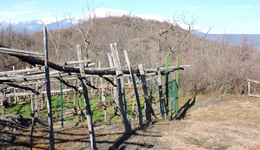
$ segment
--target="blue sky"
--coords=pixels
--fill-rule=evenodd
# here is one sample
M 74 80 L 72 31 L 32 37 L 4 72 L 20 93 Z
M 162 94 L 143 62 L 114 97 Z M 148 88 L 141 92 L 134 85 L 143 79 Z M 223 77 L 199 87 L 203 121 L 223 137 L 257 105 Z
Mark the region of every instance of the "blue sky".
M 101 8 L 118 9 L 130 12 L 134 15 L 147 14 L 152 15 L 156 15 L 171 19 L 172 19 L 175 13 L 175 19 L 179 18 L 178 16 L 183 13 L 184 9 L 187 14 L 187 20 L 192 20 L 191 18 L 196 21 L 195 25 L 201 27 L 205 30 L 214 25 L 212 32 L 236 34 L 260 34 L 260 0 L 186 0 L 185 1 L 179 0 L 89 0 L 88 2 L 92 10 L 93 9 Z M 59 16 L 57 17 L 62 17 L 65 13 L 69 13 L 73 16 L 77 16 L 83 14 L 82 8 L 87 5 L 87 0 L 36 0 L 0 0 L 1 3 L 0 8 L 0 20 L 4 19 L 8 19 L 12 21 L 17 22 L 22 20 L 39 19 L 46 17 L 53 17 L 53 13 Z

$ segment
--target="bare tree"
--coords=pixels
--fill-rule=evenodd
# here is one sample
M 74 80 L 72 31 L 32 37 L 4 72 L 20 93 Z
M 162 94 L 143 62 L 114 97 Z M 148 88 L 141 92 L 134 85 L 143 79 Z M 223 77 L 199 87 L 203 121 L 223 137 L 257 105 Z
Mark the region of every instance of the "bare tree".
M 93 45 L 92 41 L 94 37 L 95 33 L 95 31 L 93 27 L 94 26 L 95 12 L 93 8 L 92 12 L 88 3 L 87 1 L 87 6 L 84 6 L 82 9 L 83 13 L 82 14 L 82 19 L 80 23 L 76 26 L 75 26 L 77 33 L 79 33 L 81 36 L 84 42 L 86 57 L 87 58 L 89 58 L 89 52 L 90 46 L 94 46 L 95 48 L 95 45 Z M 71 25 L 73 26 L 73 21 L 71 15 L 68 13 L 69 18 L 66 19 L 69 20 Z M 87 7 L 88 13 L 86 17 L 85 10 Z M 97 57 L 98 53 L 95 51 L 93 51 L 96 55 Z M 88 24 L 85 23 L 88 22 Z
M 166 45 L 168 49 L 168 57 L 174 53 L 175 53 L 176 49 L 180 46 L 183 41 L 191 32 L 195 31 L 194 26 L 194 25 L 196 21 L 192 16 L 190 19 L 187 19 L 188 13 L 187 14 L 184 10 L 179 16 L 180 17 L 176 19 L 178 20 L 179 18 L 184 25 L 188 26 L 188 28 L 182 36 L 177 40 L 176 39 L 176 43 L 172 42 L 166 43 L 168 45 Z M 161 42 L 163 35 L 170 34 L 170 32 L 174 34 L 174 28 L 178 27 L 179 26 L 175 19 L 175 13 L 171 24 L 170 27 L 159 32 L 158 37 L 158 50 L 155 56 L 158 57 L 159 54 L 162 50 L 162 42 Z M 167 40 L 167 36 L 165 36 L 165 41 Z

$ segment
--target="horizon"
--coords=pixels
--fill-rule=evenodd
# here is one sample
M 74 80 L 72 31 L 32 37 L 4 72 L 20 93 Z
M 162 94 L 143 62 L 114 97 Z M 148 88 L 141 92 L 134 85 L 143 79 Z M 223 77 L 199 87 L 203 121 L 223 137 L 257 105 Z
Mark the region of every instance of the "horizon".
M 145 1 L 115 0 L 102 0 L 83 2 L 79 0 L 69 1 L 64 2 L 60 0 L 52 1 L 48 0 L 44 1 L 29 1 L 27 0 L 23 1 L 14 0 L 10 1 L 6 1 L 2 4 L 0 14 L 0 20 L 6 19 L 15 22 L 38 19 L 38 20 L 50 18 L 63 18 L 65 14 L 70 15 L 73 17 L 79 16 L 88 12 L 87 4 L 89 4 L 90 10 L 99 9 L 99 8 L 116 9 L 122 10 L 128 12 L 132 15 L 138 16 L 139 15 L 153 15 L 162 17 L 166 19 L 170 19 L 174 18 L 177 22 L 183 22 L 180 15 L 184 14 L 189 22 L 195 21 L 194 25 L 201 28 L 205 31 L 208 31 L 209 27 L 213 27 L 210 33 L 213 34 L 219 33 L 220 34 L 260 34 L 260 20 L 256 20 L 260 14 L 260 4 L 253 0 L 250 0 L 245 2 L 241 0 L 236 0 L 225 1 L 221 0 L 212 2 L 202 1 L 197 2 L 192 1 L 178 2 L 174 0 L 151 1 L 143 0 Z

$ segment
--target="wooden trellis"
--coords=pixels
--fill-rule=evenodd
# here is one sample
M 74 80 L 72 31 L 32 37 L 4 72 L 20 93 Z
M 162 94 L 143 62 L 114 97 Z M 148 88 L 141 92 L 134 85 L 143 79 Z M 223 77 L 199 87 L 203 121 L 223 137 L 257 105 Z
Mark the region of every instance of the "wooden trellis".
M 127 51 L 124 51 L 126 62 L 127 62 L 128 70 L 122 70 L 122 69 L 116 43 L 110 44 L 111 51 L 108 55 L 110 68 L 89 69 L 86 68 L 94 65 L 90 59 L 86 60 L 83 60 L 81 46 L 77 44 L 78 61 L 70 61 L 56 64 L 48 61 L 48 54 L 47 31 L 46 27 L 43 28 L 44 38 L 44 48 L 45 54 L 20 50 L 11 49 L 0 45 L 0 53 L 4 53 L 18 58 L 37 67 L 32 69 L 28 69 L 0 72 L 0 84 L 4 84 L 15 88 L 13 94 L 6 94 L 7 88 L 3 90 L 3 102 L 6 102 L 6 97 L 14 96 L 15 97 L 25 95 L 32 95 L 31 102 L 32 110 L 36 109 L 36 117 L 38 117 L 39 110 L 38 105 L 39 96 L 44 94 L 46 95 L 48 107 L 48 118 L 50 142 L 50 148 L 54 150 L 54 141 L 52 120 L 51 99 L 51 93 L 60 92 L 59 90 L 51 90 L 50 80 L 55 79 L 65 84 L 70 89 L 62 89 L 62 92 L 73 91 L 74 91 L 74 104 L 75 102 L 75 95 L 76 91 L 83 92 L 88 124 L 88 128 L 90 135 L 91 145 L 92 149 L 97 149 L 96 144 L 94 130 L 92 121 L 90 105 L 88 95 L 88 88 L 102 89 L 102 95 L 104 95 L 104 88 L 114 88 L 114 99 L 116 103 L 116 107 L 120 107 L 121 113 L 125 128 L 125 133 L 131 133 L 131 126 L 128 115 L 125 94 L 125 88 L 124 77 L 131 77 L 132 83 L 128 80 L 128 85 L 133 84 L 133 87 L 136 97 L 139 115 L 139 121 L 141 129 L 143 125 L 142 111 L 135 79 L 134 74 L 141 76 L 142 87 L 145 101 L 144 100 L 145 106 L 146 119 L 149 123 L 151 120 L 151 105 L 149 104 L 146 81 L 146 76 L 153 75 L 158 75 L 158 81 L 161 109 L 161 113 L 164 117 L 165 109 L 165 103 L 162 94 L 161 81 L 160 76 L 179 69 L 184 69 L 182 68 L 174 68 L 168 71 L 161 71 L 161 68 L 148 70 L 143 68 L 142 64 L 139 64 L 139 69 L 133 70 L 127 55 Z M 111 84 L 107 86 L 102 85 L 100 86 L 94 85 L 93 78 L 90 83 L 85 79 L 91 77 L 99 77 Z M 68 76 L 70 77 L 66 79 L 76 80 L 75 84 L 68 83 L 65 78 Z M 23 89 L 29 91 L 21 93 L 16 91 L 16 88 Z M 36 105 L 34 109 L 33 101 L 33 93 L 35 96 Z M 66 65 L 72 65 L 79 64 L 79 67 L 69 67 Z M 78 87 L 77 80 L 81 82 L 82 87 Z M 45 85 L 46 91 L 41 90 L 39 89 Z M 106 100 L 102 97 L 104 105 L 106 108 Z M 5 110 L 5 106 L 3 103 L 3 110 Z M 23 73 L 32 72 L 29 74 L 23 74 Z M 53 70 L 49 72 L 49 68 Z M 41 96 L 43 99 L 46 96 Z M 36 86 L 29 86 L 34 85 Z

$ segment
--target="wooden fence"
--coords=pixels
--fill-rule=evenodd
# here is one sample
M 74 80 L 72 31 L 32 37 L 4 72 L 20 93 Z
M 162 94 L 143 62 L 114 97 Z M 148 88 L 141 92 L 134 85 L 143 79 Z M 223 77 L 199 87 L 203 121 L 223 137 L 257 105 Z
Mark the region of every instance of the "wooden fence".
M 251 94 L 251 86 L 250 82 L 258 84 L 260 84 L 260 82 L 253 80 L 247 79 L 248 83 L 248 97 L 256 97 L 260 98 L 260 95 L 255 94 Z
M 51 101 L 51 94 L 56 93 L 63 93 L 73 91 L 74 97 L 74 108 L 75 106 L 75 98 L 76 92 L 83 94 L 91 144 L 92 149 L 97 149 L 90 107 L 89 94 L 94 94 L 95 89 L 101 89 L 102 101 L 104 108 L 105 121 L 107 117 L 106 110 L 107 103 L 104 94 L 106 89 L 110 89 L 113 94 L 113 99 L 116 107 L 120 110 L 125 129 L 126 134 L 130 134 L 132 130 L 126 103 L 126 96 L 125 89 L 129 88 L 133 88 L 139 114 L 139 124 L 142 129 L 143 123 L 141 103 L 139 98 L 138 87 L 136 83 L 136 76 L 140 76 L 141 80 L 141 87 L 144 98 L 146 121 L 151 122 L 151 117 L 152 107 L 149 101 L 149 97 L 147 89 L 148 84 L 147 81 L 150 80 L 158 79 L 157 87 L 158 87 L 160 101 L 161 115 L 164 116 L 168 109 L 165 105 L 165 100 L 163 97 L 163 93 L 161 77 L 179 69 L 183 70 L 183 67 L 170 67 L 166 72 L 159 64 L 158 69 L 145 69 L 143 64 L 139 64 L 137 69 L 132 69 L 126 49 L 124 54 L 127 64 L 127 70 L 123 70 L 117 48 L 117 44 L 115 43 L 110 44 L 111 53 L 108 53 L 109 64 L 110 68 L 101 68 L 100 63 L 98 68 L 89 68 L 95 65 L 90 59 L 84 60 L 83 58 L 81 45 L 76 46 L 78 61 L 70 61 L 56 64 L 49 61 L 48 55 L 47 30 L 45 26 L 43 29 L 44 39 L 44 48 L 45 54 L 12 49 L 5 47 L 0 47 L 0 53 L 4 53 L 18 58 L 23 61 L 38 66 L 35 68 L 0 72 L 0 84 L 6 85 L 6 87 L 2 89 L 2 100 L 3 114 L 5 114 L 5 108 L 8 98 L 10 103 L 10 97 L 14 97 L 16 103 L 21 100 L 21 96 L 29 96 L 31 99 L 31 108 L 33 116 L 38 117 L 39 109 L 40 109 L 39 104 L 43 105 L 43 101 L 47 100 L 49 130 L 50 142 L 50 148 L 54 150 L 53 123 Z M 51 90 L 54 82 L 61 83 L 60 90 Z M 63 83 L 67 88 L 61 88 Z M 126 85 L 130 85 L 133 87 L 126 87 Z M 42 90 L 44 86 L 46 90 Z M 75 65 L 72 68 L 71 65 Z M 149 76 L 149 79 L 145 79 Z

